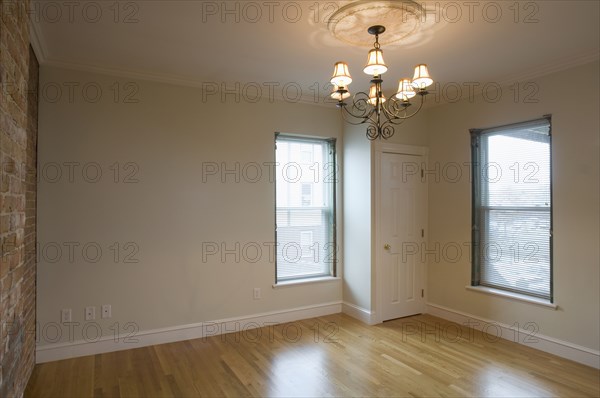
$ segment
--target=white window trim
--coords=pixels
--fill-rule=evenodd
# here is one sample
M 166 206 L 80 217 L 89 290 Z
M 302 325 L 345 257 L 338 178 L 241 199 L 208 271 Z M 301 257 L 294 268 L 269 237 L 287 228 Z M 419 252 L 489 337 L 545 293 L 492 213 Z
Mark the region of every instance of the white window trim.
M 498 296 L 514 300 L 528 303 L 550 308 L 556 310 L 558 309 L 558 304 L 552 303 L 548 300 L 508 291 L 489 287 L 485 286 L 472 286 L 466 285 L 465 289 L 481 293 Z

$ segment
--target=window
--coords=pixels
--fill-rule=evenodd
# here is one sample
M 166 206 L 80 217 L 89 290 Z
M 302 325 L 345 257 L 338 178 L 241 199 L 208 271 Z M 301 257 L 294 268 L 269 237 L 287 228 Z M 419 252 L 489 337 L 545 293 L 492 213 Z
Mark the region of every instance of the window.
M 551 122 L 549 118 L 483 130 L 471 130 L 473 163 L 473 214 L 472 246 L 473 258 L 472 285 L 490 287 L 553 301 L 552 292 L 552 259 L 551 146 Z
M 335 140 L 331 139 L 308 138 L 276 134 L 276 241 L 277 245 L 276 266 L 276 282 L 335 275 L 336 254 L 335 201 L 336 178 L 335 157 Z

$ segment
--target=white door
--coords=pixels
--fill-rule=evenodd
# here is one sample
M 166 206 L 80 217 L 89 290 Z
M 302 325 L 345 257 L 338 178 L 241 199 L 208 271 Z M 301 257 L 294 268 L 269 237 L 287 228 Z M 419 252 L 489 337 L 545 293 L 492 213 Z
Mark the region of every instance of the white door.
M 423 313 L 424 300 L 423 296 L 424 282 L 424 235 L 426 204 L 426 185 L 423 181 L 421 173 L 422 156 L 390 153 L 383 153 L 381 157 L 381 207 L 379 220 L 381 237 L 379 250 L 382 263 L 379 269 L 383 272 L 382 309 L 382 321 Z

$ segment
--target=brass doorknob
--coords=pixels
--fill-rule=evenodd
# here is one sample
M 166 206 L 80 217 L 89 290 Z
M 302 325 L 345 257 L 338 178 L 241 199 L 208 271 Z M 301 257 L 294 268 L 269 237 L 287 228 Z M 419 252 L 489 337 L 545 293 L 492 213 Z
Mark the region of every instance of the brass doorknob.
M 390 250 L 391 248 L 391 246 L 390 245 L 386 243 L 384 246 L 385 251 L 386 250 Z

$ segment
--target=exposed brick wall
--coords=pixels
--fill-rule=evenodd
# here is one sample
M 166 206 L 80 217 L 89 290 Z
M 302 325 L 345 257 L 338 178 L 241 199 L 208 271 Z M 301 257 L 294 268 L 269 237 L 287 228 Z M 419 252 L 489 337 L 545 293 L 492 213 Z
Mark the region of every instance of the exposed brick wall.
M 0 81 L 1 85 L 0 106 L 0 163 L 2 168 L 0 178 L 0 390 L 0 397 L 21 397 L 35 364 L 35 290 L 36 268 L 36 205 L 37 119 L 38 63 L 29 45 L 29 34 L 26 8 L 30 0 L 0 0 Z

